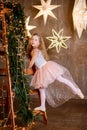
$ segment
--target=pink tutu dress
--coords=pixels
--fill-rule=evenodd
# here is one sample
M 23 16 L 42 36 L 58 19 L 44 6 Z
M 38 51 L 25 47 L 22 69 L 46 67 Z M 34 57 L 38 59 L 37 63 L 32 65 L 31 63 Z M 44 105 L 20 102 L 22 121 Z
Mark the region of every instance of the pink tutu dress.
M 66 101 L 70 99 L 71 98 L 76 97 L 77 94 L 80 98 L 84 98 L 84 96 L 81 91 L 77 85 L 74 81 L 69 71 L 64 67 L 60 65 L 55 62 L 51 61 L 46 61 L 43 56 L 40 50 L 39 50 L 38 54 L 35 60 L 35 66 L 38 68 L 35 73 L 31 81 L 31 87 L 32 85 L 35 89 L 44 88 L 45 88 L 46 98 L 47 102 L 53 107 L 56 107 L 62 104 Z

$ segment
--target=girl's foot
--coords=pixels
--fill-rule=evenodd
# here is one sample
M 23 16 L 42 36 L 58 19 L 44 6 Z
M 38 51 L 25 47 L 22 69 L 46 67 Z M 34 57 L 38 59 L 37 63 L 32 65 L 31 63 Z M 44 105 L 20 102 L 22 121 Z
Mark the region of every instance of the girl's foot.
M 47 110 L 43 107 L 42 106 L 34 108 L 34 110 L 39 110 L 44 112 L 45 111 Z
M 80 89 L 78 89 L 76 94 L 82 99 L 84 99 L 84 96 Z

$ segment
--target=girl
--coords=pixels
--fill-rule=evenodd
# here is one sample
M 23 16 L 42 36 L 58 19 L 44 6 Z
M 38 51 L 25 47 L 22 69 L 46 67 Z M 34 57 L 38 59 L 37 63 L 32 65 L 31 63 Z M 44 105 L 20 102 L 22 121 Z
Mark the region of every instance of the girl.
M 64 67 L 52 61 L 47 61 L 46 59 L 48 58 L 47 55 L 46 51 L 43 50 L 45 50 L 45 46 L 43 40 L 38 34 L 34 34 L 31 39 L 30 42 L 30 43 L 32 47 L 31 58 L 32 56 L 28 69 L 32 68 L 33 65 L 36 64 L 34 65 L 38 68 L 37 69 L 31 81 L 31 86 L 34 86 L 34 88 L 39 90 L 40 94 L 41 105 L 33 110 L 36 111 L 41 111 L 45 113 L 46 109 L 45 104 L 46 98 L 48 102 L 52 107 L 55 107 L 63 103 L 71 98 L 76 95 L 80 97 L 82 100 L 84 97 L 84 96 L 79 88 L 73 80 L 71 75 L 68 70 Z M 52 84 L 55 80 L 55 87 L 54 84 Z M 59 87 L 59 82 L 62 83 Z M 45 117 L 47 120 L 46 114 Z

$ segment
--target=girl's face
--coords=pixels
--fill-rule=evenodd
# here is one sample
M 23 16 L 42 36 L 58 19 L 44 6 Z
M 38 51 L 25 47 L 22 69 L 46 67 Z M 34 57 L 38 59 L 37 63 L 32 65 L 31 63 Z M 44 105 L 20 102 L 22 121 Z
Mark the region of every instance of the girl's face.
M 31 40 L 31 44 L 33 48 L 37 48 L 39 46 L 40 42 L 39 43 L 39 38 L 36 34 L 35 36 L 32 36 Z

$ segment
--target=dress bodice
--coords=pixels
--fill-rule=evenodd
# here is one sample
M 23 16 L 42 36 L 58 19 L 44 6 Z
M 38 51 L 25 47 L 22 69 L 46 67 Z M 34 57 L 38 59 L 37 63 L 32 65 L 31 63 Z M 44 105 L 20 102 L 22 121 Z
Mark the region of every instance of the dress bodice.
M 45 60 L 41 52 L 42 51 L 39 51 L 36 58 L 35 63 L 35 65 L 39 68 L 40 68 L 44 65 L 45 65 L 47 61 Z

